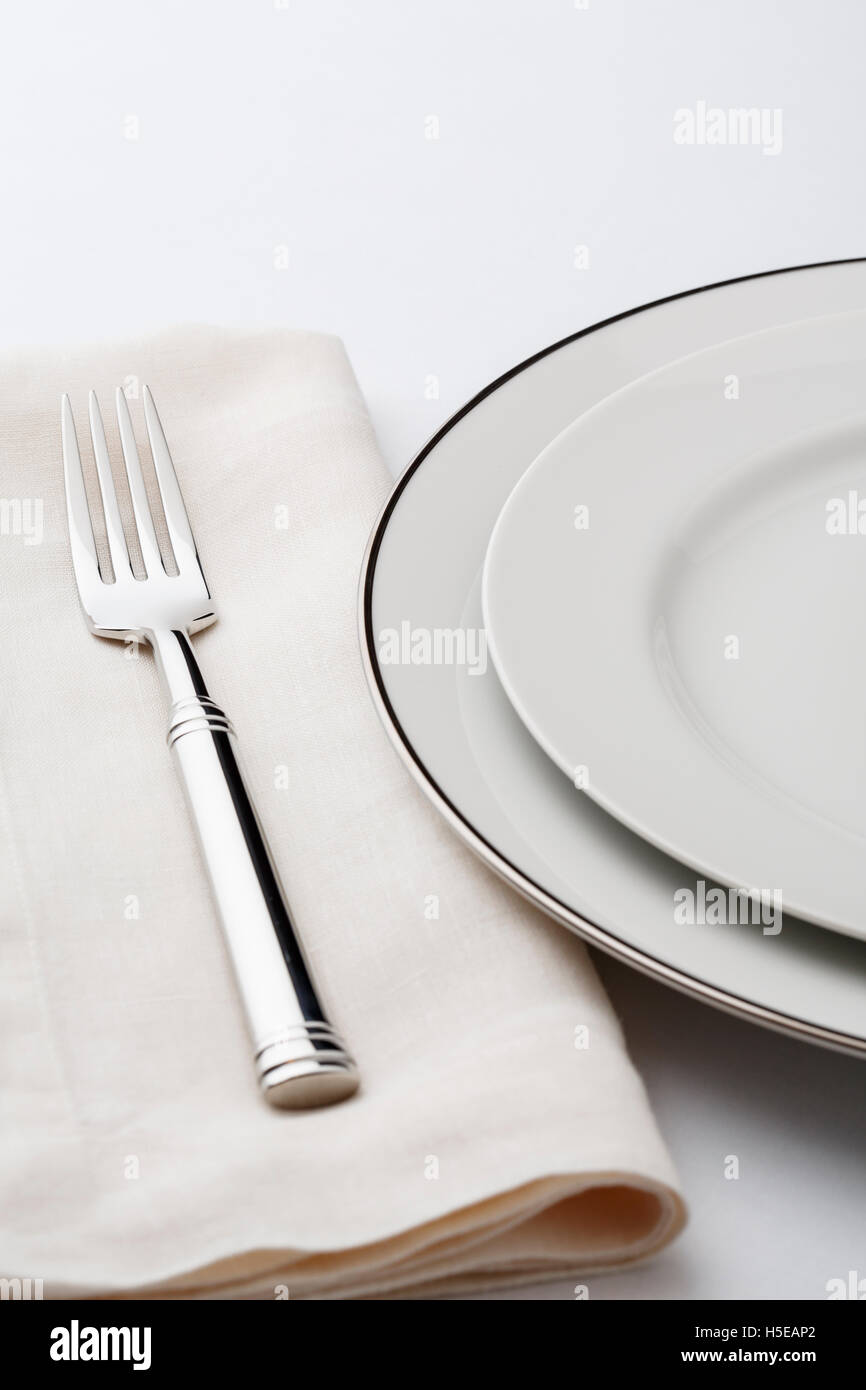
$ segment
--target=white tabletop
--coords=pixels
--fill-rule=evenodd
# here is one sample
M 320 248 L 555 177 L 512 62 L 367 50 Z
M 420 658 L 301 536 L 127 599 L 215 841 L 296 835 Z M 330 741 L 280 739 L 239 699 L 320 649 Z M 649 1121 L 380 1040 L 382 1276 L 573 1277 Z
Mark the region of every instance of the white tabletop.
M 7 344 L 106 338 L 191 320 L 278 324 L 334 331 L 347 342 L 390 467 L 398 473 L 429 434 L 481 386 L 537 349 L 612 312 L 736 274 L 863 253 L 866 126 L 861 115 L 866 8 L 850 0 L 662 0 L 365 0 L 153 0 L 144 8 L 124 0 L 44 1 L 7 12 L 0 56 L 0 166 L 3 174 L 1 339 Z M 726 1018 L 602 958 L 598 960 L 684 1181 L 693 1221 L 680 1243 L 648 1267 L 589 1281 L 591 1298 L 823 1298 L 827 1280 L 866 1268 L 862 1065 Z M 762 112 L 750 142 L 708 143 L 708 112 Z M 515 1297 L 571 1298 L 567 1284 L 521 1291 Z M 740 1179 L 725 1179 L 726 1156 L 739 1157 Z

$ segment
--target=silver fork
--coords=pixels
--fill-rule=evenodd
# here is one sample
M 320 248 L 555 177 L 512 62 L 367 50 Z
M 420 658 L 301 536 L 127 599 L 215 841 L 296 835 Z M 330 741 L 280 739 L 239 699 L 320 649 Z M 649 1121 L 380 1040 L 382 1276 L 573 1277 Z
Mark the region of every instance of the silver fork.
M 71 405 L 67 395 L 62 400 L 62 437 L 69 530 L 74 571 L 88 627 L 98 636 L 151 645 L 170 705 L 167 740 L 179 770 L 213 892 L 253 1042 L 261 1087 L 269 1103 L 289 1109 L 330 1104 L 352 1095 L 359 1083 L 355 1064 L 321 1007 L 264 833 L 236 758 L 234 730 L 226 714 L 210 697 L 190 645 L 189 636 L 212 623 L 216 616 L 160 420 L 150 390 L 144 387 L 144 413 L 156 478 L 178 574 L 173 576 L 164 567 L 148 501 L 126 396 L 116 390 L 116 413 L 135 523 L 146 578 L 138 579 L 133 573 L 117 500 L 102 419 L 95 393 L 89 396 L 90 429 L 114 580 L 107 581 L 100 570 Z

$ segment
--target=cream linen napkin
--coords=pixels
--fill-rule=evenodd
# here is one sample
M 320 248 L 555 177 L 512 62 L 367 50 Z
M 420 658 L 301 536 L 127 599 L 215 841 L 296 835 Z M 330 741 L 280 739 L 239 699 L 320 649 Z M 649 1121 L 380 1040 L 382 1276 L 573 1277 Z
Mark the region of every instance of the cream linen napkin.
M 364 684 L 356 636 L 356 582 L 365 540 L 388 484 L 362 400 L 340 342 L 320 335 L 192 329 L 129 345 L 3 361 L 0 373 L 0 464 L 4 505 L 0 553 L 0 883 L 1 1275 L 44 1279 L 45 1296 L 130 1294 L 339 1298 L 460 1292 L 617 1266 L 660 1249 L 685 1219 L 673 1171 L 609 1005 L 582 946 L 510 893 L 467 853 L 416 790 L 380 729 Z M 233 716 L 261 813 L 333 1020 L 349 1041 L 363 1073 L 363 1092 L 342 1107 L 300 1114 L 272 1112 L 259 1097 L 248 1042 L 165 736 L 166 714 L 151 657 L 89 636 L 78 608 L 67 544 L 59 451 L 59 395 L 69 389 L 81 427 L 92 385 L 109 408 L 114 383 L 133 396 L 145 380 L 154 388 L 221 621 L 194 640 L 213 695 Z M 425 920 L 425 895 L 440 895 L 440 919 Z M 574 1048 L 575 1026 L 589 1026 L 590 1048 Z

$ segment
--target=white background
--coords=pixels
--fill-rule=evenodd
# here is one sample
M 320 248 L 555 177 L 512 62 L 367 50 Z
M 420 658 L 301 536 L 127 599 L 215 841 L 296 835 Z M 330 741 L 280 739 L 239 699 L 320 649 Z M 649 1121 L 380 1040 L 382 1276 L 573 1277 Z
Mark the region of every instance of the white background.
M 592 0 L 463 0 L 164 0 L 63 3 L 4 6 L 0 47 L 1 338 L 7 344 L 125 337 L 182 320 L 263 322 L 333 331 L 346 340 L 390 466 L 398 473 L 432 431 L 481 386 L 538 348 L 609 314 L 678 290 L 763 269 L 864 253 L 866 132 L 862 109 L 866 6 L 855 0 Z M 685 1237 L 652 1266 L 589 1282 L 591 1298 L 822 1298 L 828 1279 L 866 1270 L 862 1064 L 773 1036 L 715 1013 L 603 960 L 604 974 L 683 1178 L 694 1216 Z M 783 145 L 775 158 L 754 147 L 681 147 L 673 141 L 673 112 L 702 100 L 714 106 L 781 108 Z M 515 1295 L 572 1298 L 570 1284 Z M 725 1155 L 740 1157 L 740 1180 L 724 1180 Z M 575 247 L 588 248 L 588 268 L 575 268 Z

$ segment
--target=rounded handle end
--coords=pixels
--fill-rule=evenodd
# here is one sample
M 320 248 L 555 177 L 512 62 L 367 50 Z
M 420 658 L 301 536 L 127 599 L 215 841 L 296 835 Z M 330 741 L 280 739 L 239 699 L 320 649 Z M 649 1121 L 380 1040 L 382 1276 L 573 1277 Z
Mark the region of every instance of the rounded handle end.
M 358 1090 L 359 1078 L 354 1063 L 340 1065 L 316 1063 L 309 1064 L 291 1064 L 276 1069 L 261 1081 L 265 1099 L 276 1108 L 289 1110 L 317 1108 L 339 1103 L 351 1097 Z
M 347 1099 L 357 1091 L 360 1079 L 356 1064 L 332 1026 L 320 1020 L 295 1025 L 267 1041 L 258 1051 L 256 1061 L 262 1091 L 269 1104 L 281 1109 L 307 1109 L 331 1105 Z

